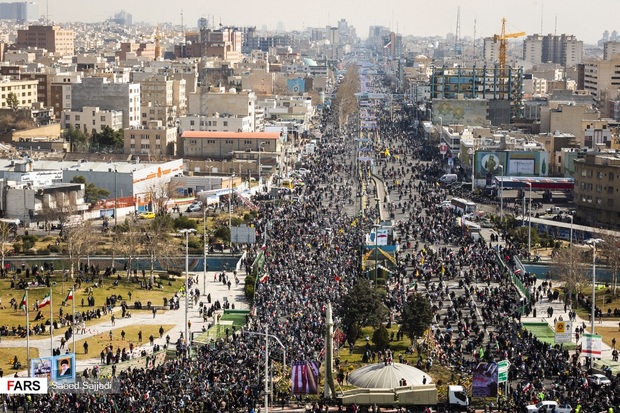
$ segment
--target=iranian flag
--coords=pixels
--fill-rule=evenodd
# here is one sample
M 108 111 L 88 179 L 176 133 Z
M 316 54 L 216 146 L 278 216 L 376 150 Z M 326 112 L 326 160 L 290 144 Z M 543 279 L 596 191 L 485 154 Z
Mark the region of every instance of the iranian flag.
M 411 284 L 410 284 L 408 288 L 408 291 L 411 292 L 415 291 L 416 287 L 416 283 L 415 282 Z
M 27 310 L 27 306 L 26 293 L 24 293 L 23 297 L 20 303 L 20 309 L 24 310 L 25 311 Z
M 65 301 L 72 300 L 73 300 L 73 289 L 71 289 L 68 293 L 65 299 Z
M 49 292 L 43 299 L 40 303 L 38 308 L 40 309 L 46 306 L 51 304 L 51 298 Z
M 261 277 L 260 278 L 259 280 L 261 283 L 265 283 L 268 279 L 268 273 L 266 273 Z

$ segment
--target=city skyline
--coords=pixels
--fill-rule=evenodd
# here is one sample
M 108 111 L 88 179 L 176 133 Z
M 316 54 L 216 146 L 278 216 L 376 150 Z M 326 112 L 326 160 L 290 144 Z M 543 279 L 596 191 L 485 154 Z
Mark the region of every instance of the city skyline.
M 354 26 L 359 37 L 367 38 L 369 25 L 384 26 L 402 35 L 427 36 L 445 36 L 456 31 L 457 10 L 460 6 L 460 37 L 474 37 L 474 18 L 476 22 L 476 39 L 500 33 L 502 16 L 507 19 L 507 32 L 524 31 L 528 34 L 541 34 L 541 21 L 543 34 L 573 34 L 586 43 L 594 43 L 602 37 L 603 31 L 620 31 L 620 25 L 612 12 L 619 9 L 617 0 L 597 0 L 595 7 L 583 7 L 583 2 L 575 0 L 523 0 L 519 2 L 500 0 L 491 3 L 487 0 L 445 0 L 440 3 L 434 3 L 431 13 L 422 14 L 418 10 L 428 11 L 428 3 L 395 0 L 365 4 L 361 9 L 358 2 L 343 0 L 336 3 L 325 0 L 315 0 L 302 12 L 297 8 L 274 8 L 265 3 L 243 0 L 236 2 L 240 6 L 230 7 L 230 3 L 213 3 L 210 7 L 194 0 L 177 0 L 173 5 L 163 0 L 135 0 L 130 3 L 120 0 L 90 3 L 88 8 L 81 7 L 83 2 L 76 0 L 39 0 L 38 7 L 40 16 L 46 16 L 48 9 L 50 22 L 102 22 L 122 10 L 132 14 L 134 22 L 181 24 L 182 16 L 184 27 L 195 27 L 199 18 L 206 17 L 216 25 L 267 27 L 270 31 L 283 26 L 285 30 L 300 30 L 310 27 L 336 26 L 340 19 L 346 19 L 348 24 Z M 586 22 L 596 21 L 595 28 Z

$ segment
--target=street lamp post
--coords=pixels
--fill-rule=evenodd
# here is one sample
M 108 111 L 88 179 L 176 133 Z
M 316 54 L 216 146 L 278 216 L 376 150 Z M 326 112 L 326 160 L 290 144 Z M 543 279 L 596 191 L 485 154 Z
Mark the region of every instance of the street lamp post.
M 187 351 L 188 357 L 190 354 L 190 342 L 188 334 L 188 320 L 189 298 L 189 239 L 189 233 L 194 233 L 197 231 L 194 229 L 183 229 L 178 232 L 184 234 L 185 238 L 185 317 L 184 338 L 187 344 Z
M 529 201 L 528 228 L 528 257 L 529 259 L 531 248 L 531 210 L 532 206 L 531 208 L 532 183 L 528 181 L 529 191 Z
M 585 242 L 591 245 L 593 249 L 592 270 L 592 291 L 591 314 L 591 334 L 593 335 L 595 332 L 594 323 L 595 325 L 595 305 L 596 301 L 595 297 L 596 289 L 596 249 L 598 243 L 604 241 L 601 239 L 591 239 Z
M 206 217 L 207 206 L 206 202 L 203 206 L 203 294 L 201 295 L 206 296 L 206 290 L 207 268 L 207 244 Z
M 114 222 L 115 228 L 117 225 L 117 169 L 115 165 L 114 172 L 114 187 L 115 191 L 114 196 Z
M 286 368 L 286 348 L 282 343 L 277 337 L 273 335 L 268 333 L 268 328 L 269 327 L 265 326 L 265 333 L 245 331 L 245 334 L 254 335 L 265 336 L 265 412 L 268 413 L 269 409 L 268 405 L 269 395 L 269 376 L 268 372 L 269 360 L 269 348 L 268 339 L 271 338 L 275 340 L 282 348 L 283 354 L 283 364 Z
M 374 277 L 375 289 L 377 285 L 377 275 L 378 259 L 377 255 L 378 243 L 378 230 L 381 226 L 378 224 L 373 225 L 373 226 L 375 230 L 375 236 L 374 257 Z
M 569 243 L 570 247 L 572 247 L 573 241 L 573 223 L 574 217 L 571 213 L 570 217 L 571 223 L 570 230 L 570 234 Z
M 498 168 L 500 168 L 502 172 L 502 179 L 500 183 L 500 221 L 502 229 L 503 229 L 503 186 L 504 168 L 502 164 L 498 165 Z

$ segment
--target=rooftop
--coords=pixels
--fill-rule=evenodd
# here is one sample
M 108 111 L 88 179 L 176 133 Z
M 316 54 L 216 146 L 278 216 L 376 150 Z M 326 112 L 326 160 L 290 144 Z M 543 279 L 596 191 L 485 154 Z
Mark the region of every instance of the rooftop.
M 280 139 L 280 134 L 273 132 L 220 132 L 198 131 L 184 131 L 181 136 L 182 138 L 203 139 L 244 139 L 242 138 L 251 139 Z

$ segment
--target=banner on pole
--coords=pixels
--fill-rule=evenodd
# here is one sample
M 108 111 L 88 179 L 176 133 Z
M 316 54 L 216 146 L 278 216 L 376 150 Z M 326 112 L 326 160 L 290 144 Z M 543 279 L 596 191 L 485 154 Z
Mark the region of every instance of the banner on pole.
M 601 357 L 601 348 L 602 338 L 600 335 L 594 334 L 584 333 L 583 338 L 584 344 L 582 348 L 582 354 L 586 357 Z

